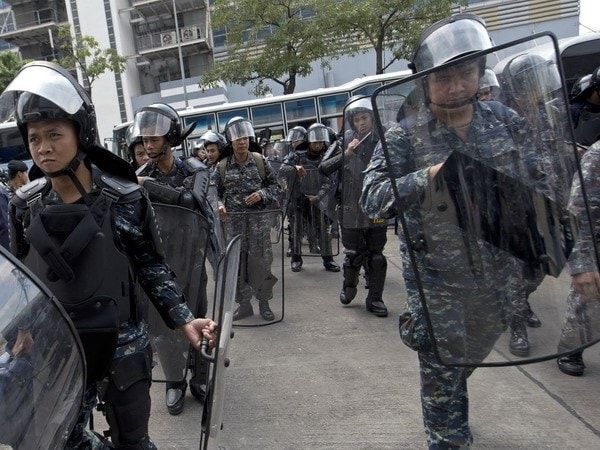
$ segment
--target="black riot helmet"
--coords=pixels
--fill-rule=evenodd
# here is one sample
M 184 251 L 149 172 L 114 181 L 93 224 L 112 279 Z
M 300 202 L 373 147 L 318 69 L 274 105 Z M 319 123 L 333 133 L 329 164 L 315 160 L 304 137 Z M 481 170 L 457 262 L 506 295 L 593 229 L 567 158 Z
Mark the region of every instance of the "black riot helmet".
M 142 143 L 142 137 L 139 135 L 135 135 L 133 131 L 134 131 L 133 123 L 127 128 L 125 136 L 125 142 L 129 150 L 132 150 L 135 145 L 141 143 Z
M 216 144 L 220 151 L 225 147 L 227 143 L 225 137 L 219 133 L 209 130 L 203 134 L 200 138 L 201 145 L 206 148 L 206 144 Z
M 330 143 L 330 137 L 329 132 L 327 128 L 324 124 L 318 123 L 313 123 L 307 130 L 307 141 L 310 143 L 315 142 L 319 142 Z
M 23 66 L 12 81 L 0 96 L 0 121 L 15 120 L 22 136 L 25 147 L 30 151 L 26 124 L 43 120 L 66 119 L 74 123 L 78 133 L 79 148 L 76 157 L 61 171 L 45 174 L 51 177 L 65 175 L 73 176 L 80 162 L 86 160 L 97 165 L 101 170 L 133 181 L 137 181 L 132 168 L 127 162 L 100 145 L 97 126 L 95 108 L 88 93 L 66 69 L 54 63 L 43 61 L 34 61 Z M 35 179 L 43 175 L 38 167 L 34 165 L 30 172 L 30 179 Z
M 502 72 L 502 83 L 507 95 L 517 98 L 526 96 L 533 100 L 542 100 L 544 96 L 553 92 L 561 88 L 561 82 L 559 73 L 557 68 L 553 61 L 548 60 L 538 54 L 530 53 L 525 53 L 516 56 L 506 64 Z
M 479 51 L 488 49 L 492 47 L 492 43 L 483 19 L 476 15 L 468 13 L 460 13 L 439 21 L 433 24 L 423 31 L 414 49 L 409 68 L 415 73 L 439 66 L 454 59 Z M 480 77 L 484 74 L 485 60 L 482 60 Z
M 235 116 L 228 120 L 225 126 L 224 131 L 226 137 L 229 142 L 239 139 L 247 137 L 252 141 L 255 139 L 255 135 L 254 128 L 250 120 L 241 116 Z
M 133 125 L 133 134 L 141 136 L 164 136 L 171 147 L 179 146 L 194 129 L 197 124 L 194 122 L 183 129 L 181 118 L 175 109 L 169 105 L 162 103 L 155 103 L 139 109 L 135 115 Z
M 300 141 L 304 142 L 306 141 L 307 131 L 304 127 L 300 126 L 296 126 L 292 128 L 291 128 L 288 133 L 286 137 L 286 141 L 291 143 L 293 142 Z
M 354 116 L 359 113 L 368 113 L 373 120 L 373 110 L 370 97 L 366 96 L 352 96 L 346 103 L 344 108 L 344 112 L 345 130 L 351 130 L 356 131 L 354 123 Z
M 570 100 L 573 101 L 578 100 L 585 96 L 589 93 L 593 91 L 600 91 L 600 65 L 590 74 L 585 75 L 576 81 L 572 88 L 570 95 Z

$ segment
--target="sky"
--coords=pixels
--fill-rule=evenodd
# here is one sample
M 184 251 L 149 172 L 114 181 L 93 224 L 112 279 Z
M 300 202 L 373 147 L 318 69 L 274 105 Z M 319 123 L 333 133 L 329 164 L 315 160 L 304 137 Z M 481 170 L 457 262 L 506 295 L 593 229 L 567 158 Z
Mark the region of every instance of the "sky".
M 600 32 L 600 0 L 580 0 L 580 35 L 587 34 L 591 32 L 591 30 L 598 32 Z

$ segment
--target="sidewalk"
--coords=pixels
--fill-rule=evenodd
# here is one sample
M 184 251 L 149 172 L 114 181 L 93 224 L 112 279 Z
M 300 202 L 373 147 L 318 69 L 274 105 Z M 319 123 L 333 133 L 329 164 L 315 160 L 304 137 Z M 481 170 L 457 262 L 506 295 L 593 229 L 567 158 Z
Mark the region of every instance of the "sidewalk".
M 401 275 L 397 240 L 390 229 L 386 253 L 388 260 L 388 275 L 384 297 L 390 313 L 387 318 L 378 318 L 365 311 L 364 303 L 365 292 L 362 279 L 357 297 L 348 307 L 340 305 L 341 273 L 325 272 L 320 258 L 305 258 L 301 273 L 292 273 L 286 258 L 285 317 L 283 322 L 260 328 L 236 328 L 230 354 L 231 363 L 227 373 L 227 395 L 223 420 L 223 447 L 229 449 L 426 449 L 419 398 L 419 374 L 416 354 L 401 343 L 398 336 L 398 316 L 403 310 L 405 296 Z M 477 369 L 469 381 L 471 425 L 475 440 L 473 448 L 490 449 L 600 449 L 600 345 L 585 351 L 586 373 L 581 378 L 569 377 L 558 370 L 554 361 L 514 367 Z M 185 410 L 180 416 L 170 417 L 164 404 L 164 385 L 155 383 L 153 387 L 153 411 L 150 434 L 160 449 L 198 449 L 201 408 L 188 391 Z M 341 265 L 343 257 L 339 255 L 335 260 Z

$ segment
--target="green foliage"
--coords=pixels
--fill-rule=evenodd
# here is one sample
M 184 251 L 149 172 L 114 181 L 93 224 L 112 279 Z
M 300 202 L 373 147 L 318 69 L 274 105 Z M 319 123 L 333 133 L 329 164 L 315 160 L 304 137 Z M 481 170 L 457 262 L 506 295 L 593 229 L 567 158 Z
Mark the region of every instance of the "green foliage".
M 125 69 L 126 58 L 121 56 L 113 49 L 101 49 L 97 40 L 92 36 L 84 35 L 78 36 L 75 41 L 72 37 L 69 25 L 64 25 L 57 28 L 57 34 L 55 42 L 59 49 L 60 57 L 54 61 L 69 70 L 73 70 L 80 69 L 85 76 L 90 90 L 94 81 L 102 74 L 107 71 L 111 71 L 115 73 L 122 73 Z
M 215 28 L 227 27 L 228 60 L 218 62 L 200 78 L 200 87 L 204 89 L 214 86 L 219 80 L 244 85 L 251 83 L 253 87 L 252 92 L 256 95 L 262 95 L 271 91 L 264 81 L 271 80 L 283 87 L 283 93 L 293 93 L 297 77 L 309 75 L 312 71 L 311 63 L 320 60 L 323 66 L 328 67 L 327 58 L 335 54 L 336 42 L 332 39 L 329 30 L 320 29 L 319 14 L 309 20 L 306 16 L 308 11 L 323 11 L 329 8 L 329 0 L 281 0 L 273 2 L 266 2 L 258 0 L 237 0 L 233 2 L 226 0 L 216 0 L 211 22 Z
M 294 92 L 297 77 L 304 77 L 312 72 L 312 63 L 319 60 L 322 66 L 328 68 L 331 60 L 338 58 L 342 55 L 354 55 L 374 49 L 376 58 L 373 70 L 364 69 L 366 73 L 382 73 L 397 60 L 410 58 L 412 48 L 422 30 L 432 23 L 452 14 L 452 7 L 468 4 L 467 0 L 282 0 L 267 2 L 260 0 L 215 0 L 212 17 L 213 27 L 227 27 L 228 56 L 226 60 L 216 62 L 214 66 L 201 77 L 199 86 L 203 89 L 213 87 L 221 80 L 225 82 L 244 85 L 251 83 L 254 95 L 263 95 L 270 91 L 265 81 L 271 80 L 282 86 L 284 94 Z
M 440 19 L 450 16 L 452 12 L 452 7 L 467 4 L 467 0 L 348 0 L 338 0 L 328 16 L 331 26 L 335 27 L 340 37 L 344 37 L 345 46 L 341 51 L 347 54 L 363 53 L 370 49 L 374 50 L 376 55 L 375 70 L 376 74 L 384 73 L 386 68 L 400 59 L 409 59 L 413 48 L 420 34 L 426 27 Z
M 4 91 L 4 90 L 13 79 L 22 66 L 31 61 L 29 60 L 20 60 L 18 55 L 14 52 L 10 51 L 4 51 L 0 53 L 0 92 Z

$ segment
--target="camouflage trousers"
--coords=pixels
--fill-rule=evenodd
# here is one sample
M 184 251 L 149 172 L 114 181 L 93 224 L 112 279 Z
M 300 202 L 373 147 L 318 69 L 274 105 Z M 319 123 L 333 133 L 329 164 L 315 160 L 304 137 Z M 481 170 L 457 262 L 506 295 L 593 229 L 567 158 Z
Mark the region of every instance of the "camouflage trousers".
M 430 449 L 468 448 L 473 440 L 469 425 L 467 379 L 475 368 L 457 367 L 450 367 L 440 364 L 432 352 L 424 351 L 418 351 L 420 367 L 421 387 L 421 400 L 424 426 L 428 445 Z
M 567 304 L 564 323 L 561 331 L 558 349 L 560 353 L 566 352 L 586 344 L 598 340 L 600 337 L 592 332 L 598 328 L 594 324 L 600 323 L 600 299 L 596 298 L 591 299 L 587 299 L 576 292 L 572 284 L 567 299 Z

